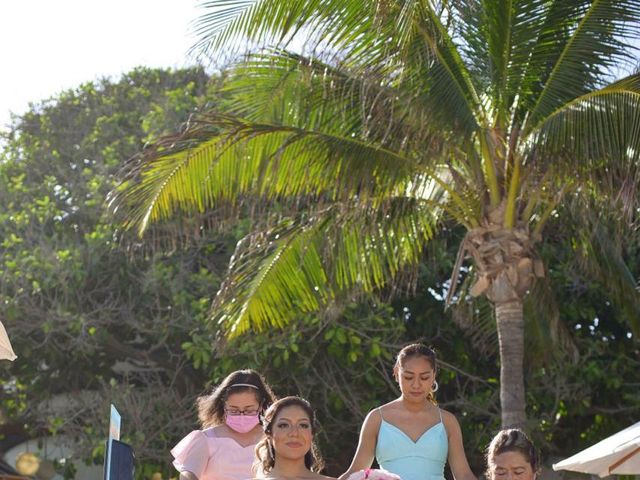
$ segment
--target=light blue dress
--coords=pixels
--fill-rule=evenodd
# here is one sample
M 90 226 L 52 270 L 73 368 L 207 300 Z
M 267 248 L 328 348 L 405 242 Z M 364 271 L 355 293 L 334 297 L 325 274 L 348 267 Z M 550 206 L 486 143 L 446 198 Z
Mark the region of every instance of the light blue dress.
M 386 422 L 382 415 L 380 408 L 381 422 L 376 445 L 376 458 L 381 468 L 398 475 L 404 480 L 444 480 L 444 468 L 448 453 L 448 439 L 440 410 L 440 422 L 425 431 L 415 442 L 402 430 L 390 423 Z

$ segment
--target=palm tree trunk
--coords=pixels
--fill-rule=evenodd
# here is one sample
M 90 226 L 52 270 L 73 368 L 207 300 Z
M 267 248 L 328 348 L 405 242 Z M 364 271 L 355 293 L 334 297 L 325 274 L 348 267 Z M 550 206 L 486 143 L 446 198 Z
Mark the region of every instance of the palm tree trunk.
M 522 300 L 513 299 L 507 302 L 494 303 L 499 341 L 501 366 L 500 373 L 500 398 L 502 410 L 502 428 L 523 427 L 526 420 L 525 407 L 525 394 L 523 376 L 524 334 L 523 307 Z

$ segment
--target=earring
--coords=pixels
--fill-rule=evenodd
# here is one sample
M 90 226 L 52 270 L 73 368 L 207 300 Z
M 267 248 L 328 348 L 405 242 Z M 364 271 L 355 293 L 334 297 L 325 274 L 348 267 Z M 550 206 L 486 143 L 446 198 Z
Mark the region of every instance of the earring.
M 438 391 L 439 387 L 438 382 L 434 380 L 433 384 L 432 385 L 432 392 L 434 393 Z

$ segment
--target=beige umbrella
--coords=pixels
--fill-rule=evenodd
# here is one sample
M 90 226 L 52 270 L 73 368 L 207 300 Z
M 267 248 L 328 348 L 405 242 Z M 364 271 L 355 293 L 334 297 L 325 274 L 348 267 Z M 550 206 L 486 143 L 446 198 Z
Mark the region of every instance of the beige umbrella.
M 0 323 L 0 359 L 7 359 L 12 361 L 17 358 L 13 350 L 5 329 L 1 321 Z
M 572 456 L 560 462 L 552 465 L 554 470 L 567 470 L 597 475 L 603 477 L 614 474 L 635 475 L 640 475 L 640 421 L 631 426 Z

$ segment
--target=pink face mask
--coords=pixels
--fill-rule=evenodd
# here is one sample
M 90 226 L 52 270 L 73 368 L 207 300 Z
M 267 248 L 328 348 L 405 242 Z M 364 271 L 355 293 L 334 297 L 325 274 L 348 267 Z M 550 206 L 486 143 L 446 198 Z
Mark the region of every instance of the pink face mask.
M 259 424 L 259 415 L 258 414 L 254 415 L 225 415 L 225 422 L 230 428 L 239 433 L 246 433 L 252 430 L 255 426 Z

